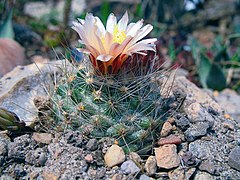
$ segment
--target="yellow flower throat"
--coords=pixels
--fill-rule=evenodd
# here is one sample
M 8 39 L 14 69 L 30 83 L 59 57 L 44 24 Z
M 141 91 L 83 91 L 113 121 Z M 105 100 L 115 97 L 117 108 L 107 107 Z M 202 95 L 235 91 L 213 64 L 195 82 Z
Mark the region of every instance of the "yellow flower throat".
M 112 36 L 113 34 L 113 42 L 116 43 L 117 43 L 121 44 L 126 38 L 126 36 L 125 31 L 120 31 L 117 24 L 116 26 L 115 24 L 114 28 Z M 100 38 L 102 39 L 101 40 L 104 45 L 105 45 L 106 41 L 104 36 Z
M 120 31 L 117 24 L 116 26 L 115 24 L 113 32 L 113 42 L 115 42 L 121 44 L 126 38 L 126 36 L 125 31 Z

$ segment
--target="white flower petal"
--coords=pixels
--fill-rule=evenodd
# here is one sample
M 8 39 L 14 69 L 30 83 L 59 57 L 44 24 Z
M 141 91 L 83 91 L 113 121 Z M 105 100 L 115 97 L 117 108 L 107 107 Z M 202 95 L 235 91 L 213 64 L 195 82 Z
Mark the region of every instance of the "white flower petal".
M 85 44 L 85 42 L 81 40 L 78 40 L 79 43 L 83 45 Z
M 99 36 L 97 36 L 96 32 L 93 36 L 95 35 L 97 42 L 98 43 L 94 45 L 98 45 L 98 49 L 100 53 L 101 54 L 105 54 L 106 52 L 102 42 Z
M 146 39 L 139 41 L 139 43 L 143 43 L 147 44 L 156 42 L 157 40 L 157 38 L 149 38 L 151 39 Z
M 153 26 L 149 24 L 145 26 L 141 29 L 140 29 L 139 33 L 135 36 L 135 42 L 136 42 L 142 39 L 143 38 L 152 31 L 153 27 Z
M 76 22 L 73 22 L 72 30 L 73 28 L 79 35 L 82 41 L 83 42 L 85 43 L 83 44 L 88 44 L 88 41 L 86 37 L 85 30 L 84 32 L 83 27 L 80 23 Z
M 130 32 L 128 31 L 137 23 L 131 23 L 127 26 L 126 31 L 126 33 Z
M 96 24 L 98 28 L 98 33 L 100 36 L 104 36 L 106 31 L 104 26 L 101 20 L 97 17 L 95 17 L 96 21 Z
M 118 23 L 118 27 L 120 31 L 126 31 L 127 26 L 128 22 L 128 15 L 127 10 L 121 19 L 120 19 Z
M 127 27 L 126 35 L 129 36 L 129 35 L 133 37 L 135 36 L 137 32 L 143 25 L 143 20 L 139 20 L 138 22 L 132 25 L 128 28 Z
M 92 53 L 90 51 L 83 48 L 76 48 L 76 50 L 85 54 L 89 54 L 88 55 Z
M 105 62 L 110 61 L 112 57 L 111 55 L 101 54 L 100 54 L 96 59 L 100 61 Z
M 83 31 L 83 26 L 79 23 L 75 21 L 73 23 L 72 29 L 73 29 L 80 35 Z
M 85 20 L 78 18 L 77 17 L 78 22 L 82 25 L 85 23 Z
M 153 28 L 151 25 L 147 25 L 145 26 L 141 29 L 139 29 L 134 37 L 131 42 L 130 41 L 126 48 L 127 49 L 134 45 L 134 44 L 146 36 Z M 156 41 L 156 39 L 152 39 L 150 40 L 146 40 L 144 41 L 146 44 L 151 43 Z
M 90 13 L 86 15 L 85 22 L 83 25 L 83 28 L 85 36 L 84 38 L 86 38 L 91 45 L 94 45 L 96 42 L 96 38 L 93 38 L 96 36 L 93 36 L 93 34 L 96 30 L 96 28 L 94 24 L 96 20 L 95 20 L 94 16 Z
M 156 45 L 152 44 L 138 43 L 128 49 L 125 53 L 128 54 L 136 53 L 140 51 L 148 50 L 156 52 L 155 46 Z
M 127 45 L 132 39 L 134 37 L 128 36 L 126 38 L 122 43 L 123 44 L 116 43 L 112 44 L 111 48 L 110 49 L 109 54 L 110 54 L 115 58 L 124 51 Z
M 113 37 L 111 33 L 107 32 L 106 31 L 105 38 L 105 43 L 103 43 L 105 50 L 109 55 L 110 51 L 109 53 L 110 49 L 110 48 L 113 43 Z
M 92 24 L 95 20 L 95 19 L 92 13 L 87 13 L 85 18 L 85 22 L 92 22 Z
M 114 14 L 112 12 L 108 17 L 106 25 L 106 30 L 111 33 L 113 33 L 114 27 L 117 23 L 117 20 Z
M 86 45 L 86 49 L 90 51 L 91 53 L 95 58 L 100 54 L 98 50 L 95 48 L 89 45 Z

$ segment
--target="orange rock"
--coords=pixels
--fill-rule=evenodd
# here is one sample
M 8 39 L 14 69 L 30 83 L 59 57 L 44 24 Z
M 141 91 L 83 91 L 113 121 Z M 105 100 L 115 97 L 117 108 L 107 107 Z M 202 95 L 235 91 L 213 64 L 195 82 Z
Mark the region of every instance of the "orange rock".
M 3 38 L 1 39 L 0 40 L 0 76 L 2 76 L 13 69 L 15 66 L 24 64 L 25 57 L 24 50 L 17 42 L 11 39 Z
M 181 140 L 178 136 L 174 135 L 170 135 L 164 138 L 161 138 L 158 142 L 159 145 L 172 144 L 176 144 L 177 145 L 181 144 Z

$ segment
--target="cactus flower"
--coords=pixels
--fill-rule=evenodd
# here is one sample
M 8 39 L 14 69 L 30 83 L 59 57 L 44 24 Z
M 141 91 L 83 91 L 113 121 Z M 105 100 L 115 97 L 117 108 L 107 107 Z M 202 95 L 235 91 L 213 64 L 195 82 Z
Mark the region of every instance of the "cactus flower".
M 80 43 L 86 47 L 83 49 L 79 48 L 78 50 L 85 53 L 89 54 L 91 62 L 96 72 L 104 74 L 114 74 L 118 72 L 128 57 L 134 54 L 139 54 L 146 55 L 145 51 L 155 51 L 155 45 L 153 44 L 156 40 L 156 38 L 142 40 L 153 28 L 153 26 L 149 24 L 143 26 L 143 20 L 139 20 L 138 22 L 128 24 L 128 20 L 129 22 L 127 11 L 117 23 L 117 18 L 114 14 L 110 14 L 107 20 L 106 29 L 103 24 L 99 18 L 94 16 L 90 13 L 86 15 L 85 20 L 81 19 L 78 19 L 78 22 L 73 22 L 73 29 L 79 34 L 80 38 Z

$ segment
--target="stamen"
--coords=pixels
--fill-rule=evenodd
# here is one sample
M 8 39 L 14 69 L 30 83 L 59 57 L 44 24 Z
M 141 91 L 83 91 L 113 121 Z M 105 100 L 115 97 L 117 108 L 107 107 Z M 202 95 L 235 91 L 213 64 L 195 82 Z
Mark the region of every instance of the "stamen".
M 114 26 L 113 37 L 113 42 L 116 42 L 120 44 L 126 39 L 126 35 L 124 31 L 119 31 L 118 25 L 116 25 Z

